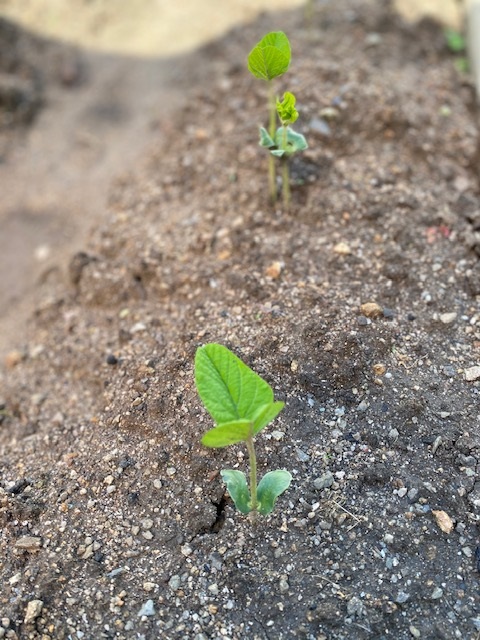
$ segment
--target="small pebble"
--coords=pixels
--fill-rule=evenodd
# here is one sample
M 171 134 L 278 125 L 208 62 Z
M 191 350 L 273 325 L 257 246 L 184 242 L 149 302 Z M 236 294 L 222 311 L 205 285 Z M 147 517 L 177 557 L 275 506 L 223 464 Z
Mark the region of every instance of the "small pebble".
M 480 365 L 478 366 L 473 366 L 468 368 L 464 370 L 464 376 L 466 381 L 474 381 L 480 378 Z
M 414 488 L 412 488 L 408 491 L 407 495 L 408 499 L 412 501 L 412 502 L 416 500 L 417 497 L 419 492 L 418 489 Z
M 314 480 L 314 485 L 315 489 L 320 490 L 331 487 L 334 482 L 334 475 L 329 471 L 324 474 L 318 478 Z
M 407 602 L 410 597 L 410 595 L 402 591 L 399 591 L 394 601 L 399 604 L 403 604 L 403 603 Z
M 357 407 L 357 410 L 361 412 L 365 412 L 368 408 L 369 407 L 369 403 L 365 400 L 362 400 Z
M 168 587 L 169 586 L 171 590 L 175 591 L 180 587 L 181 583 L 181 579 L 179 575 L 173 575 L 170 579 L 168 583 Z
M 153 600 L 149 599 L 142 606 L 138 613 L 138 617 L 149 616 L 153 616 L 155 615 L 155 611 L 154 604 Z
M 331 137 L 331 129 L 328 123 L 322 118 L 315 117 L 310 120 L 309 125 L 310 129 L 315 132 L 320 134 L 326 137 Z
M 337 120 L 340 116 L 340 111 L 336 109 L 333 107 L 323 107 L 319 112 L 320 117 L 321 117 L 327 120 Z
M 439 588 L 441 587 L 436 587 L 433 591 L 430 597 L 431 597 L 432 600 L 436 600 L 441 598 L 443 595 L 443 589 Z
M 296 456 L 298 461 L 301 462 L 307 462 L 310 458 L 310 456 L 306 453 L 299 449 L 297 449 L 296 452 Z
M 279 589 L 280 593 L 287 593 L 290 587 L 288 581 L 288 576 L 283 574 L 280 578 L 279 585 Z
M 445 376 L 446 375 L 448 377 L 455 377 L 456 373 L 456 369 L 454 366 L 450 365 L 445 365 L 442 370 Z
M 42 544 L 42 541 L 40 537 L 30 536 L 23 536 L 16 541 L 15 546 L 18 549 L 22 549 L 31 552 L 35 551 L 41 548 Z
M 454 528 L 454 523 L 452 519 L 445 511 L 441 510 L 432 510 L 432 514 L 436 520 L 437 524 L 442 531 L 448 534 L 452 532 Z
M 106 363 L 109 365 L 115 365 L 118 363 L 118 359 L 112 354 L 109 354 L 106 359 Z
M 368 318 L 380 318 L 383 314 L 383 310 L 381 306 L 374 302 L 368 302 L 360 305 L 360 313 L 364 316 Z
M 29 624 L 33 623 L 40 614 L 43 608 L 43 601 L 39 600 L 33 600 L 28 602 L 25 616 L 24 621 L 25 624 Z
M 457 317 L 457 313 L 455 312 L 447 312 L 449 313 L 444 313 L 439 316 L 440 320 L 443 324 L 451 324 L 455 321 Z

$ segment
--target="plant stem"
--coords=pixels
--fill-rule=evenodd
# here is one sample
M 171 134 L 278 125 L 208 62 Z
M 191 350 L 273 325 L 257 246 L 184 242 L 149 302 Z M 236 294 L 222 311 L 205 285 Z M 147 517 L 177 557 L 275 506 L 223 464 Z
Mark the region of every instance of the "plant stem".
M 282 158 L 282 188 L 283 200 L 286 211 L 289 209 L 290 201 L 289 171 L 288 158 L 286 154 Z M 285 151 L 287 147 L 288 135 L 288 128 L 285 124 L 283 127 L 283 135 L 282 146 Z
M 272 139 L 275 139 L 276 125 L 276 103 L 274 89 L 273 81 L 271 79 L 268 83 L 268 89 L 269 111 L 269 134 Z
M 275 140 L 276 123 L 276 104 L 273 83 L 271 79 L 268 83 L 269 120 L 269 134 L 272 139 Z M 269 184 L 270 196 L 272 203 L 276 203 L 276 183 L 275 158 L 269 153 Z
M 251 434 L 246 441 L 246 444 L 249 456 L 250 476 L 250 487 L 251 503 L 252 511 L 255 512 L 258 506 L 257 493 L 257 474 L 256 457 L 253 440 L 253 434 Z

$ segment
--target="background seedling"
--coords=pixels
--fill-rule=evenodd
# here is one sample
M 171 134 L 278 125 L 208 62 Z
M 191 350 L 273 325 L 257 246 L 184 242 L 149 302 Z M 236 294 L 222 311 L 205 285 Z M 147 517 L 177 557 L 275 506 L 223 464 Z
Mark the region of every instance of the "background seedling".
M 291 50 L 289 41 L 286 35 L 282 31 L 267 33 L 251 51 L 248 56 L 248 69 L 255 77 L 268 82 L 269 124 L 269 134 L 271 138 L 275 138 L 276 122 L 276 103 L 273 82 L 274 79 L 287 71 L 289 67 L 291 59 Z M 269 160 L 269 185 L 270 195 L 272 202 L 276 202 L 276 191 L 275 168 L 274 158 L 270 155 Z
M 293 93 L 286 92 L 282 101 L 277 100 L 276 105 L 277 113 L 282 125 L 276 132 L 273 140 L 263 127 L 260 130 L 260 145 L 269 149 L 272 156 L 279 157 L 282 162 L 282 189 L 284 206 L 288 209 L 290 201 L 289 170 L 288 162 L 290 157 L 298 151 L 305 150 L 308 146 L 304 136 L 294 131 L 289 125 L 294 123 L 298 118 L 298 112 L 295 107 L 296 99 Z
M 275 157 L 281 158 L 282 164 L 282 189 L 284 206 L 288 209 L 290 201 L 289 170 L 288 158 L 296 152 L 308 148 L 304 136 L 293 131 L 289 126 L 297 120 L 298 112 L 295 107 L 296 99 L 292 92 L 285 92 L 282 102 L 274 97 L 272 79 L 287 71 L 291 58 L 291 51 L 288 39 L 283 32 L 273 32 L 265 36 L 252 50 L 248 57 L 248 67 L 254 76 L 269 81 L 269 98 L 270 118 L 269 129 L 260 128 L 260 145 L 270 150 L 269 165 L 269 178 L 270 192 L 272 201 L 276 201 L 275 166 Z M 277 114 L 282 125 L 280 129 L 276 130 L 276 118 Z
M 468 60 L 466 56 L 466 49 L 467 49 L 465 37 L 459 32 L 450 28 L 444 29 L 444 34 L 447 46 L 451 53 L 456 54 L 455 65 L 458 70 L 463 73 L 468 72 Z
M 240 512 L 267 515 L 273 510 L 276 500 L 288 487 L 291 481 L 291 474 L 284 470 L 271 471 L 264 475 L 257 486 L 257 464 L 253 438 L 275 418 L 284 407 L 284 402 L 274 401 L 273 391 L 266 381 L 259 376 L 223 345 L 212 343 L 199 348 L 195 357 L 195 381 L 198 392 L 208 412 L 217 424 L 203 436 L 201 443 L 208 447 L 223 447 L 241 442 L 245 442 L 249 456 L 250 473 L 248 486 L 245 474 L 237 470 L 227 469 L 220 471 L 231 497 Z

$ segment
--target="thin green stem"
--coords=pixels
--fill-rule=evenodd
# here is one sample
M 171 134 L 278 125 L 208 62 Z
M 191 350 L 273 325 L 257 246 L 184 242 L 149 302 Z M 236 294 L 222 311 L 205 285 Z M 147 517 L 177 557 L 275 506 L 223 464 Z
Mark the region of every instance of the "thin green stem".
M 257 510 L 258 505 L 257 492 L 257 470 L 256 457 L 253 440 L 253 435 L 252 433 L 246 441 L 246 444 L 249 456 L 250 476 L 250 484 L 251 506 L 253 513 Z
M 269 114 L 269 134 L 272 139 L 275 140 L 276 124 L 276 103 L 273 82 L 271 79 L 268 83 L 268 92 Z M 276 203 L 276 182 L 275 159 L 270 153 L 269 155 L 269 186 L 270 196 L 272 203 Z
M 276 101 L 275 97 L 273 81 L 271 79 L 268 83 L 268 90 L 269 112 L 269 134 L 272 139 L 276 138 L 275 137 L 276 127 Z
M 282 158 L 282 190 L 284 206 L 287 211 L 290 205 L 290 194 L 289 175 L 289 171 L 288 158 L 286 154 Z M 283 133 L 282 146 L 285 151 L 287 147 L 288 135 L 288 128 L 285 124 L 283 127 Z

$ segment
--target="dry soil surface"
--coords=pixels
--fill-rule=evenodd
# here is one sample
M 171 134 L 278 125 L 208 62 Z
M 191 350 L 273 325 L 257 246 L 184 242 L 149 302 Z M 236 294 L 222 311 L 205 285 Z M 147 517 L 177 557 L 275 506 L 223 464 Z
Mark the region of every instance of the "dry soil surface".
M 309 149 L 293 161 L 291 210 L 268 203 L 265 151 L 258 147 L 257 123 L 265 123 L 265 84 L 250 77 L 243 66 L 246 51 L 273 25 L 267 16 L 198 52 L 210 61 L 211 76 L 195 87 L 169 127 L 151 131 L 155 149 L 111 190 L 109 212 L 70 263 L 68 288 L 56 277 L 45 277 L 26 345 L 8 358 L 0 376 L 0 633 L 3 637 L 32 639 L 103 638 L 377 640 L 477 639 L 480 633 L 480 484 L 478 480 L 480 449 L 480 240 L 479 123 L 471 81 L 457 71 L 439 26 L 429 22 L 407 27 L 387 4 L 340 0 L 320 5 L 308 30 L 301 12 L 283 16 L 282 26 L 291 38 L 295 60 L 276 88 L 296 92 L 301 119 L 294 126 L 308 137 Z M 197 347 L 208 342 L 224 343 L 269 381 L 286 407 L 273 426 L 258 436 L 259 474 L 275 468 L 287 468 L 295 478 L 272 515 L 253 523 L 235 510 L 218 473 L 223 467 L 246 469 L 246 455 L 241 446 L 213 451 L 200 446 L 199 438 L 213 424 L 201 405 L 193 384 L 193 360 Z

